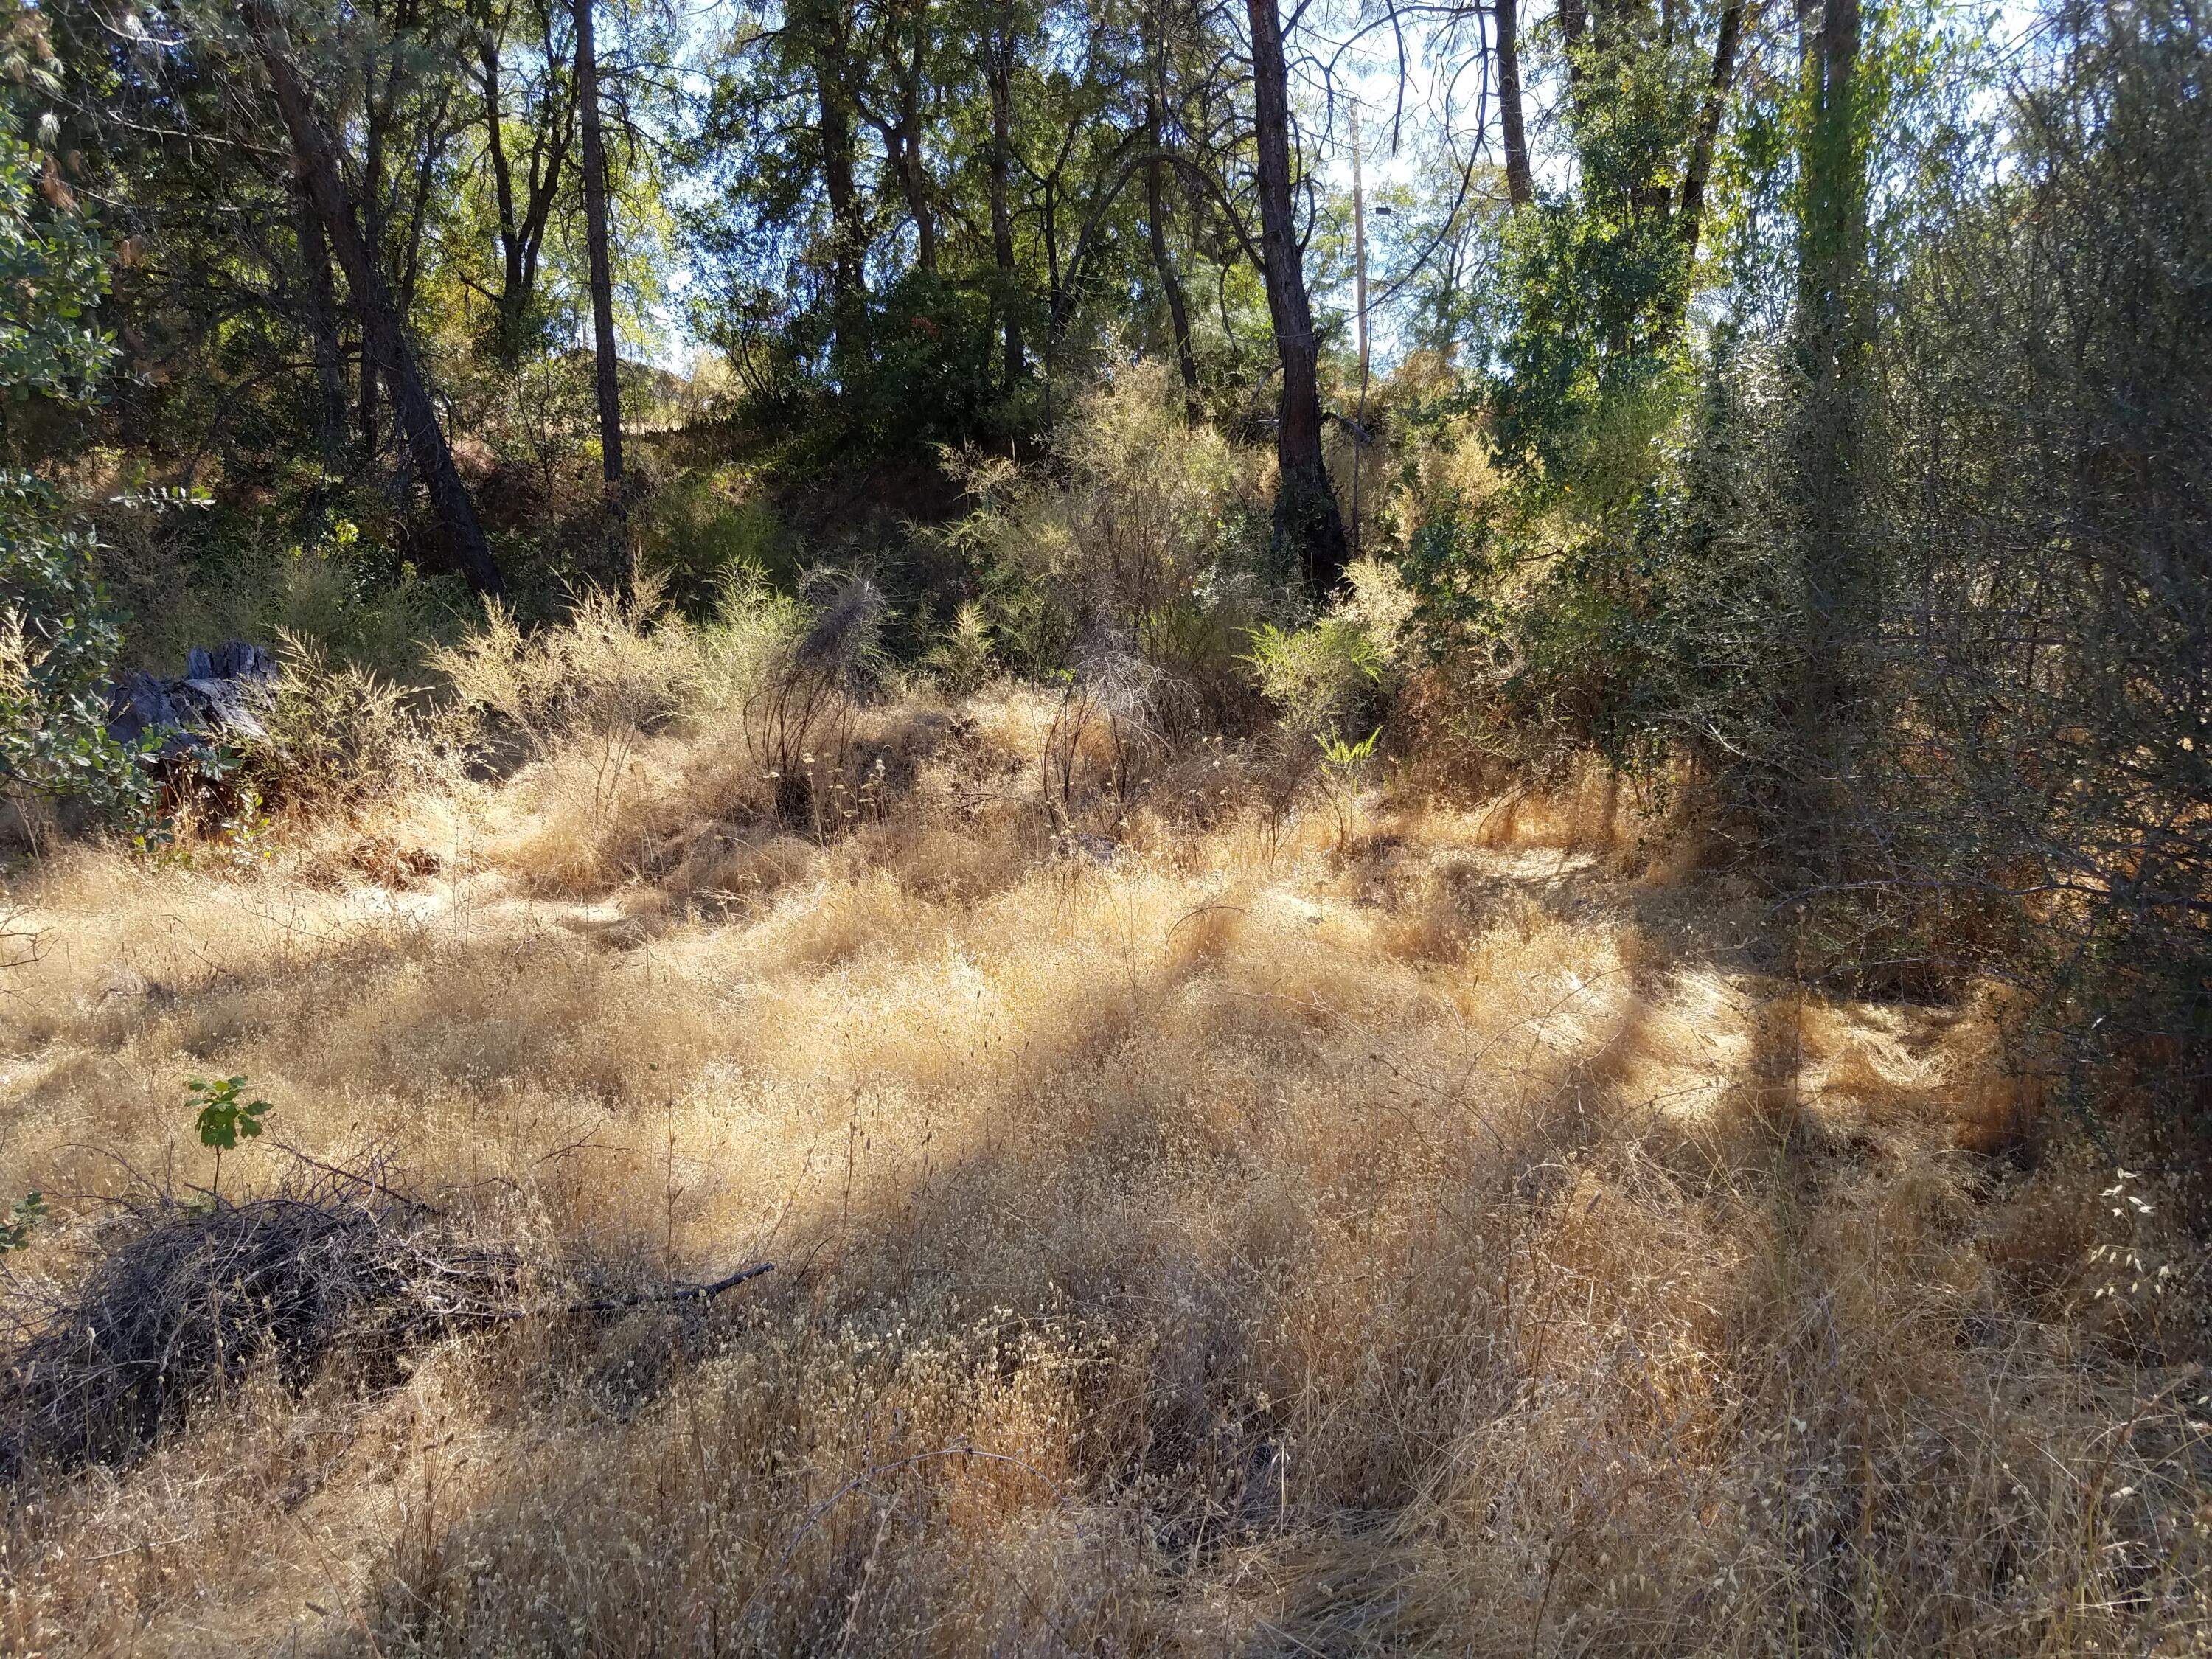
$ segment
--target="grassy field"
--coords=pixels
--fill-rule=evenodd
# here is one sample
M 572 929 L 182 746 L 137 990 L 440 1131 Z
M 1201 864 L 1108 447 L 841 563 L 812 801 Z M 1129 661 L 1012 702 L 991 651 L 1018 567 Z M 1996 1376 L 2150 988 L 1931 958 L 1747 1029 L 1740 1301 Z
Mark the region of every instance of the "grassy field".
M 1245 757 L 1203 745 L 1079 836 L 1038 805 L 1053 703 L 1014 692 L 872 709 L 864 734 L 891 763 L 851 834 L 776 829 L 742 745 L 712 719 L 550 750 L 513 775 L 336 819 L 270 852 L 214 846 L 161 865 L 82 850 L 9 878 L 20 957 L 0 991 L 0 1197 L 42 1190 L 54 1213 L 8 1261 L 15 1306 L 70 1283 L 102 1249 L 104 1196 L 212 1184 L 184 1083 L 235 1073 L 272 1104 L 268 1134 L 225 1158 L 225 1199 L 270 1188 L 306 1158 L 361 1164 L 556 1277 L 580 1267 L 643 1285 L 776 1264 L 710 1304 L 647 1304 L 617 1316 L 530 1318 L 415 1347 L 391 1376 L 255 1367 L 137 1455 L 88 1469 L 27 1468 L 0 1498 L 0 1650 L 15 1653 L 1838 1654 L 2202 1652 L 2212 1607 L 2202 1257 L 2126 1154 L 2124 1110 L 2097 1136 L 2070 1129 L 2002 1063 L 2003 1004 L 1876 1005 L 1817 997 L 1778 975 L 1787 957 L 1761 904 L 1603 789 L 1462 808 L 1382 786 L 1347 811 L 1261 812 Z

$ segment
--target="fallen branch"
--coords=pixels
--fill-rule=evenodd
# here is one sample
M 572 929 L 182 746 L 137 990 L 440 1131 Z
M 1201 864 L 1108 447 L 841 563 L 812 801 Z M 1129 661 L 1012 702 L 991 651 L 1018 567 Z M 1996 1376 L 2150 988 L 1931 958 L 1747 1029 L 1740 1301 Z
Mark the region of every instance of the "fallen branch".
M 708 1285 L 672 1285 L 665 1290 L 647 1290 L 631 1297 L 605 1297 L 592 1303 L 570 1303 L 556 1311 L 564 1314 L 625 1314 L 635 1307 L 652 1307 L 656 1303 L 703 1303 L 763 1274 L 772 1274 L 777 1265 L 770 1261 L 758 1261 Z M 525 1314 L 511 1314 L 511 1318 L 525 1318 Z

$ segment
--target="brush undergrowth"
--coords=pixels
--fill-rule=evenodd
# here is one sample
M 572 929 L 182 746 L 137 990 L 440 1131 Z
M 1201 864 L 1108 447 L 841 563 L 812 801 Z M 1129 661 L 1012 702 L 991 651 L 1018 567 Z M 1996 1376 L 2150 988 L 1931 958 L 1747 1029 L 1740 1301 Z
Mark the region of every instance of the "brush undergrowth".
M 762 749 L 768 705 L 805 692 L 851 588 L 812 613 L 744 589 L 710 624 L 594 597 L 564 635 L 481 633 L 442 667 L 508 755 L 505 770 L 368 797 L 275 860 L 152 863 L 82 848 L 12 880 L 0 914 L 42 948 L 15 957 L 0 997 L 0 1194 L 43 1194 L 42 1218 L 1 1262 L 19 1401 L 40 1309 L 77 1306 L 149 1240 L 200 1249 L 206 1217 L 132 1205 L 134 1170 L 209 1188 L 213 1162 L 173 1106 L 183 1077 L 250 1074 L 307 1168 L 375 1168 L 415 1210 L 356 1191 L 369 1241 L 507 1238 L 650 1282 L 773 1259 L 780 1271 L 716 1305 L 415 1326 L 349 1366 L 214 1285 L 190 1411 L 132 1423 L 126 1456 L 21 1457 L 0 1500 L 0 1645 L 21 1652 L 1988 1653 L 2190 1650 L 2210 1613 L 2204 1254 L 2163 1180 L 2130 1160 L 2130 1102 L 2115 1086 L 2095 1136 L 2067 1128 L 2058 1080 L 2009 1074 L 2002 999 L 1877 1005 L 1808 992 L 1749 887 L 1686 877 L 1695 822 L 1638 823 L 1604 779 L 1464 811 L 1370 781 L 1276 798 L 1273 747 L 1069 726 L 1069 699 L 1000 684 L 961 699 L 863 685 L 842 644 L 831 708 L 840 774 L 881 780 L 870 811 L 825 823 Z M 244 1158 L 222 1170 L 222 1215 L 321 1224 Z

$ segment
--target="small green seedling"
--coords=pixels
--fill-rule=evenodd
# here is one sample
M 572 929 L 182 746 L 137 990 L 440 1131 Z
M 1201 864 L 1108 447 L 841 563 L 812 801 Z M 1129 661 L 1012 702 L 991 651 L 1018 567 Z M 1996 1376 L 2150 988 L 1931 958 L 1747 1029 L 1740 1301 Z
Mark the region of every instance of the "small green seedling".
M 262 1116 L 273 1109 L 270 1103 L 258 1099 L 246 1101 L 240 1098 L 247 1080 L 242 1074 L 210 1082 L 202 1079 L 191 1079 L 186 1086 L 199 1108 L 195 1127 L 202 1144 L 216 1151 L 216 1165 L 213 1190 L 219 1193 L 222 1152 L 234 1149 L 240 1139 L 256 1138 L 263 1133 Z
M 0 1224 L 0 1254 L 27 1249 L 30 1232 L 35 1224 L 46 1216 L 48 1207 L 40 1193 L 35 1191 L 9 1205 L 6 1222 Z

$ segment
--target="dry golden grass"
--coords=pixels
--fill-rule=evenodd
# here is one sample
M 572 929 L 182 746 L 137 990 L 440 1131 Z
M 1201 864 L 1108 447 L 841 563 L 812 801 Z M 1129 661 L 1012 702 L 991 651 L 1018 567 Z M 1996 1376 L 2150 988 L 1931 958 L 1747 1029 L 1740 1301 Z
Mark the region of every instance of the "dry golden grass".
M 2004 1091 L 1986 1013 L 1819 1001 L 1762 975 L 1755 911 L 1719 890 L 1620 873 L 1613 802 L 1583 795 L 1481 812 L 1373 802 L 1347 848 L 1327 811 L 1271 832 L 1234 808 L 1237 773 L 1055 839 L 1036 803 L 1043 704 L 1009 696 L 875 711 L 861 734 L 899 776 L 887 806 L 827 844 L 773 825 L 732 735 L 706 722 L 623 741 L 619 767 L 580 737 L 500 787 L 308 835 L 266 865 L 155 868 L 82 851 L 15 883 L 49 946 L 0 1000 L 0 1196 L 41 1188 L 59 1212 L 15 1270 L 66 1273 L 128 1167 L 206 1181 L 180 1087 L 187 1075 L 242 1072 L 276 1107 L 271 1132 L 327 1160 L 385 1146 L 421 1191 L 651 1274 L 702 1275 L 764 1255 L 781 1266 L 706 1316 L 643 1310 L 603 1330 L 526 1326 L 428 1350 L 396 1389 L 252 1382 L 128 1468 L 32 1476 L 0 1516 L 0 1650 L 27 1653 L 2045 1653 L 2201 1650 L 2212 1601 L 2201 1261 L 2147 1178 L 2126 1178 Z M 225 1164 L 226 1192 L 281 1157 L 264 1141 Z

